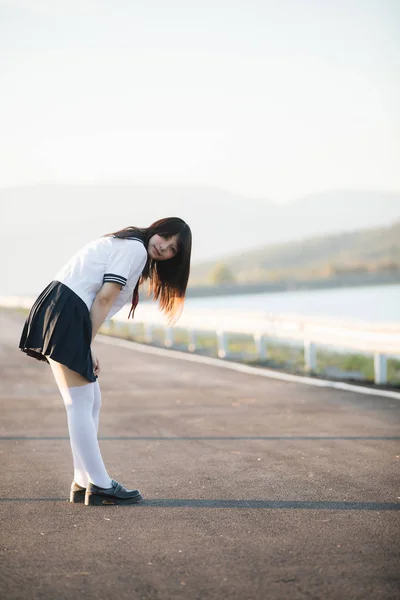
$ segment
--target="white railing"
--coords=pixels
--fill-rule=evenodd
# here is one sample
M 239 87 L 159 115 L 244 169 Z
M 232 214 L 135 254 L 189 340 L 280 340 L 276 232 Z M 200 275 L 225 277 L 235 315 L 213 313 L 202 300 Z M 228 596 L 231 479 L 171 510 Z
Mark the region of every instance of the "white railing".
M 230 334 L 247 334 L 253 336 L 258 356 L 262 361 L 268 357 L 268 340 L 278 340 L 304 345 L 305 371 L 315 371 L 317 364 L 317 348 L 323 346 L 362 352 L 373 355 L 374 359 L 374 379 L 377 384 L 387 383 L 387 359 L 392 357 L 400 359 L 400 323 L 374 324 L 360 321 L 332 320 L 288 314 L 275 315 L 263 312 L 249 312 L 205 309 L 197 310 L 186 307 L 175 328 L 188 330 L 188 351 L 193 352 L 197 349 L 197 333 L 212 332 L 216 334 L 219 358 L 227 358 L 229 354 L 228 340 Z M 170 348 L 174 342 L 174 327 L 169 327 L 164 316 L 158 311 L 155 305 L 141 302 L 138 307 L 133 321 L 127 319 L 128 310 L 127 306 L 110 322 L 106 322 L 100 330 L 104 333 L 120 333 L 134 337 L 139 327 L 144 328 L 145 341 L 150 344 L 153 340 L 153 330 L 162 328 L 164 332 L 164 345 Z M 0 306 L 28 308 L 32 305 L 34 299 L 25 297 L 0 298 Z
M 374 379 L 377 384 L 387 383 L 387 358 L 400 358 L 400 324 L 391 323 L 374 325 L 370 323 L 340 320 L 332 320 L 287 314 L 275 315 L 262 312 L 249 312 L 205 309 L 197 310 L 186 308 L 175 328 L 188 330 L 188 351 L 193 352 L 197 349 L 197 333 L 212 332 L 216 334 L 219 358 L 229 357 L 229 336 L 233 334 L 248 334 L 253 336 L 258 357 L 264 361 L 268 356 L 268 340 L 277 340 L 300 343 L 304 348 L 305 370 L 315 371 L 317 364 L 317 346 L 325 346 L 356 351 L 374 355 Z M 128 321 L 125 309 L 113 320 L 113 324 L 104 323 L 102 332 L 128 332 L 134 338 L 139 326 L 144 327 L 144 336 L 147 343 L 153 342 L 153 330 L 162 328 L 164 332 L 164 344 L 168 347 L 173 346 L 174 334 L 174 327 L 169 327 L 160 312 L 153 306 L 142 304 L 137 309 L 134 321 Z

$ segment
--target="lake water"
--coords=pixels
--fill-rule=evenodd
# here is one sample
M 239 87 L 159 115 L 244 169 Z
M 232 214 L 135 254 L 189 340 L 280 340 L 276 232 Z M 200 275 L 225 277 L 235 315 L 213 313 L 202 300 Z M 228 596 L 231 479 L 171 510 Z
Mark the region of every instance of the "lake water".
M 373 322 L 390 322 L 400 324 L 400 284 L 387 285 L 328 289 L 255 294 L 231 296 L 222 296 L 187 299 L 185 304 L 189 308 L 214 308 L 231 310 L 258 311 L 265 311 L 271 313 L 289 313 L 307 316 L 312 316 L 358 320 Z

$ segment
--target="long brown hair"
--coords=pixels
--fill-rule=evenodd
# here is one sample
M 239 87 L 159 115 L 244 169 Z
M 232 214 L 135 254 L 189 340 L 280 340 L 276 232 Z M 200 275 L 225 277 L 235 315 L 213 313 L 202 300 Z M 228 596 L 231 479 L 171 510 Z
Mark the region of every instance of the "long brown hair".
M 168 217 L 156 221 L 146 228 L 130 226 L 118 231 L 107 234 L 103 237 L 112 236 L 118 238 L 125 238 L 136 237 L 142 240 L 147 250 L 150 238 L 156 234 L 166 237 L 178 235 L 178 250 L 175 256 L 165 261 L 155 261 L 148 256 L 148 258 L 139 281 L 139 286 L 148 280 L 148 296 L 158 300 L 160 310 L 167 316 L 170 323 L 176 322 L 179 318 L 183 309 L 187 285 L 189 279 L 192 238 L 190 227 L 181 219 L 177 217 Z

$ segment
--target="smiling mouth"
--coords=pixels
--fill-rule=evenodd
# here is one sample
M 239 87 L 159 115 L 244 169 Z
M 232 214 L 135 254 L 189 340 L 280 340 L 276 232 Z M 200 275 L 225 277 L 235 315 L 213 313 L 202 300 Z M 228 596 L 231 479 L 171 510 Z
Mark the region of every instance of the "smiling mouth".
M 157 248 L 157 247 L 154 246 L 156 253 L 158 256 L 161 256 L 161 254 Z

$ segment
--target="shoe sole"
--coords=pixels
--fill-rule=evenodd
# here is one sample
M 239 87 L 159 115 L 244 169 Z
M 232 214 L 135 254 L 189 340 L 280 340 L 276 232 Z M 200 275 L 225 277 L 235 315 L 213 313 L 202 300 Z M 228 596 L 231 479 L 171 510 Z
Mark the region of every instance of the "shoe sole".
M 85 501 L 85 490 L 81 491 L 71 491 L 70 494 L 70 503 L 84 503 Z
M 86 506 L 91 506 L 114 505 L 127 505 L 139 503 L 144 497 L 140 494 L 132 498 L 122 499 L 109 496 L 95 494 L 93 493 L 86 493 L 84 500 Z

